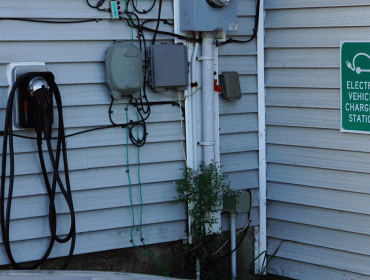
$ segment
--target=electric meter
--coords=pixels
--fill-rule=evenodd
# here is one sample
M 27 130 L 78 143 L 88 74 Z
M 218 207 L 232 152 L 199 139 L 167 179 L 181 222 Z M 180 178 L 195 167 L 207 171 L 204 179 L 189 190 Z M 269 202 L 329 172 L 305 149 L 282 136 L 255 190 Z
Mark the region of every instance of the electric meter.
M 237 0 L 180 0 L 180 31 L 214 31 L 221 28 L 224 31 L 237 31 Z

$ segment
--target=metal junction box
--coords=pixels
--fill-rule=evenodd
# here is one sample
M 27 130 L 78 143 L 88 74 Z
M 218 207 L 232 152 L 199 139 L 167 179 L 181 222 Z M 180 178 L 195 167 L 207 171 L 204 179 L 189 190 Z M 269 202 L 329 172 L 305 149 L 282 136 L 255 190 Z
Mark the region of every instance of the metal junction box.
M 180 0 L 180 31 L 213 31 L 217 29 L 221 29 L 224 31 L 237 31 L 237 0 L 222 1 L 218 0 Z M 223 1 L 229 4 L 217 8 L 212 2 L 216 2 L 218 1 L 223 2 Z
M 150 67 L 149 74 L 149 84 L 153 89 L 155 91 L 164 91 L 168 89 L 186 90 L 188 85 L 188 59 L 186 46 L 179 44 L 162 44 L 158 45 L 151 45 L 148 50 L 148 55 Z

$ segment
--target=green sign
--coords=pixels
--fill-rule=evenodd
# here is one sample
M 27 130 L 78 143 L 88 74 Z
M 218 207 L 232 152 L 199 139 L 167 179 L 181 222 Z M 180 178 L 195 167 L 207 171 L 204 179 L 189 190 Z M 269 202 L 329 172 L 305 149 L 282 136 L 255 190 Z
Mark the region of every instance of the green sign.
M 341 46 L 341 131 L 350 132 L 370 133 L 370 42 L 344 42 Z

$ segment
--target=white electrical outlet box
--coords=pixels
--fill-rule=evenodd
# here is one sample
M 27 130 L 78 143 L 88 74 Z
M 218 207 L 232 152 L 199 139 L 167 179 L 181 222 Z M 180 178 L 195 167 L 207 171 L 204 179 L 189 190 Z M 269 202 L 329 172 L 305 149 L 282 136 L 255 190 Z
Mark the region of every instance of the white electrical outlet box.
M 8 64 L 7 71 L 7 76 L 9 85 L 8 98 L 13 85 L 18 77 L 29 72 L 47 72 L 48 70 L 46 67 L 44 62 L 17 62 Z M 17 89 L 13 102 L 14 106 L 13 111 L 13 130 L 24 130 L 27 129 L 20 126 L 19 113 L 18 115 L 19 108 L 18 91 Z

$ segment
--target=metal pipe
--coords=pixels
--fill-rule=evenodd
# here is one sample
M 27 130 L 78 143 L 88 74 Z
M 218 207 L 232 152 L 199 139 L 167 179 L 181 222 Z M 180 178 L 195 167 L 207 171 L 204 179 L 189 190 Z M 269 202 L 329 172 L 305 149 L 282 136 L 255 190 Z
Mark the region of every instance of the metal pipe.
M 265 81 L 264 54 L 264 20 L 265 16 L 264 7 L 264 1 L 260 0 L 260 9 L 258 30 L 257 37 L 257 56 L 258 78 L 258 124 L 259 146 L 259 214 L 258 239 L 258 244 L 256 244 L 255 256 L 261 256 L 256 260 L 255 271 L 257 273 L 262 270 L 264 256 L 260 255 L 266 251 L 266 245 L 267 241 L 266 232 L 266 198 L 267 192 L 266 187 L 267 183 L 266 174 L 267 170 L 266 155 L 266 124 L 265 117 L 266 119 L 265 94 L 265 86 L 264 79 Z
M 232 279 L 236 279 L 237 266 L 236 257 L 236 221 L 236 214 L 235 212 L 231 212 L 230 215 L 230 225 L 231 251 L 231 257 L 232 275 Z
M 202 57 L 199 59 L 202 59 L 202 107 L 203 117 L 202 115 L 203 125 L 202 127 L 203 131 L 203 142 L 212 143 L 214 144 L 210 145 L 203 145 L 203 162 L 207 165 L 214 161 L 215 157 L 215 125 L 214 118 L 215 120 L 214 109 L 214 42 L 214 36 L 213 32 L 202 32 Z
M 191 103 L 192 125 L 192 133 L 193 137 L 190 141 L 194 142 L 193 143 L 193 151 L 192 149 L 193 156 L 194 168 L 199 166 L 199 162 L 198 148 L 197 141 L 198 143 L 197 134 L 198 136 L 197 127 L 197 121 L 199 117 L 197 111 L 197 103 L 196 101 L 198 93 L 198 90 L 200 86 L 198 82 L 198 88 L 197 86 L 194 90 L 192 87 L 191 98 Z M 197 82 L 197 69 L 196 65 L 197 61 L 197 55 L 199 47 L 199 43 L 197 42 L 194 47 L 193 54 L 191 60 L 191 83 L 194 84 Z

